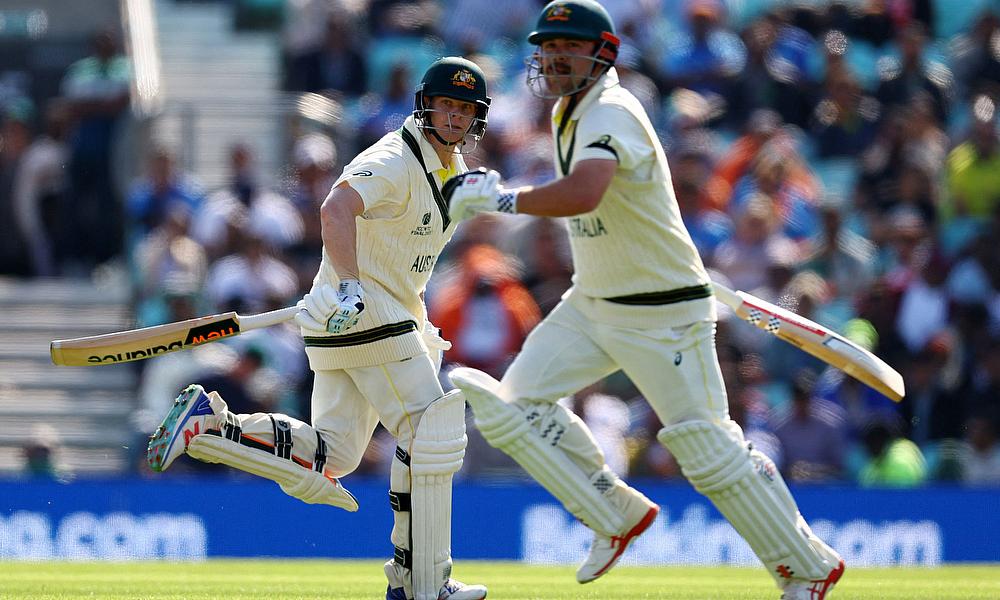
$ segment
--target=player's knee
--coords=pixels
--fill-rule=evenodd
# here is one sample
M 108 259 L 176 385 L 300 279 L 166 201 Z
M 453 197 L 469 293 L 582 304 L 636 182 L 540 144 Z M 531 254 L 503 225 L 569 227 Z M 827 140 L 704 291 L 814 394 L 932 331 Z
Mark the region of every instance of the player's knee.
M 697 420 L 692 420 L 668 426 L 660 430 L 657 436 L 658 440 L 671 451 L 688 480 L 702 493 L 708 495 L 733 487 L 751 468 L 747 444 L 729 428 L 720 423 Z
M 412 446 L 412 453 L 410 467 L 415 475 L 428 474 L 444 474 L 453 473 L 462 467 L 467 441 L 465 431 L 465 400 L 461 390 L 454 390 L 432 402 L 424 412 L 417 426 Z

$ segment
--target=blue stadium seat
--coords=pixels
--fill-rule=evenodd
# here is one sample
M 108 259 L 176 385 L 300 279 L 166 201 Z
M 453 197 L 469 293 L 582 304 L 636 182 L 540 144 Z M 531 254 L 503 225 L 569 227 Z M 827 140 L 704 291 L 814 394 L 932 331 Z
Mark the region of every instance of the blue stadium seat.
M 935 38 L 947 39 L 963 31 L 969 30 L 976 19 L 985 11 L 990 9 L 995 3 L 990 0 L 966 0 L 962 1 L 950 0 L 932 0 L 935 20 Z

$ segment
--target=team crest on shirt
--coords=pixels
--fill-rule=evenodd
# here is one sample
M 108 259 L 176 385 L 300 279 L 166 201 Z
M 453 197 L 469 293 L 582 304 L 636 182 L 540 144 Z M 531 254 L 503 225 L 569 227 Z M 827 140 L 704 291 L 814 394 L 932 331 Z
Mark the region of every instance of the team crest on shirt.
M 564 5 L 560 4 L 551 7 L 546 15 L 546 21 L 568 21 L 572 11 Z
M 432 218 L 430 212 L 425 212 L 421 219 L 421 225 L 419 225 L 411 231 L 411 235 L 420 236 L 426 236 L 431 234 L 433 228 L 430 225 Z
M 463 69 L 456 72 L 452 78 L 452 84 L 456 86 L 464 87 L 474 91 L 477 80 L 474 75 L 468 70 Z

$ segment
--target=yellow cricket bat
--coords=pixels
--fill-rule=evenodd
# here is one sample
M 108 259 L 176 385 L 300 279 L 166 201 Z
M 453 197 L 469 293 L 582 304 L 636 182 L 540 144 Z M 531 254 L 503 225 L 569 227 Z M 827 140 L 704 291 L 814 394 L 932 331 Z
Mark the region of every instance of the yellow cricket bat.
M 139 329 L 72 339 L 51 341 L 50 354 L 54 364 L 64 366 L 88 366 L 114 364 L 146 359 L 163 354 L 182 350 L 234 336 L 247 331 L 271 326 L 292 319 L 302 308 L 294 306 L 255 315 L 241 316 L 234 312 L 230 312 Z
M 901 400 L 905 394 L 903 378 L 897 371 L 869 351 L 817 323 L 742 291 L 733 291 L 717 283 L 713 283 L 716 298 L 731 308 L 741 318 L 841 370 L 897 402 Z

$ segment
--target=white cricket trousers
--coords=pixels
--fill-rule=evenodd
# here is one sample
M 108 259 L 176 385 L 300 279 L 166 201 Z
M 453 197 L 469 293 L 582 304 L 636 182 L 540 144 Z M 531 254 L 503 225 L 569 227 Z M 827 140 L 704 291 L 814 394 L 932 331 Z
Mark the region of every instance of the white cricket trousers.
M 408 451 L 420 417 L 429 405 L 444 393 L 437 376 L 435 365 L 426 353 L 412 358 L 381 365 L 340 370 L 316 371 L 311 400 L 312 427 L 322 435 L 327 445 L 327 472 L 335 477 L 342 477 L 357 468 L 379 420 L 396 439 L 398 444 Z
M 715 323 L 707 319 L 687 326 L 644 329 L 615 326 L 597 321 L 587 316 L 568 299 L 564 299 L 529 335 L 521 351 L 503 377 L 499 395 L 507 402 L 521 400 L 553 402 L 570 395 L 619 370 L 623 371 L 637 387 L 665 426 L 689 420 L 724 422 L 729 420 L 727 398 L 714 342 Z M 621 306 L 623 312 L 631 309 L 627 306 Z

